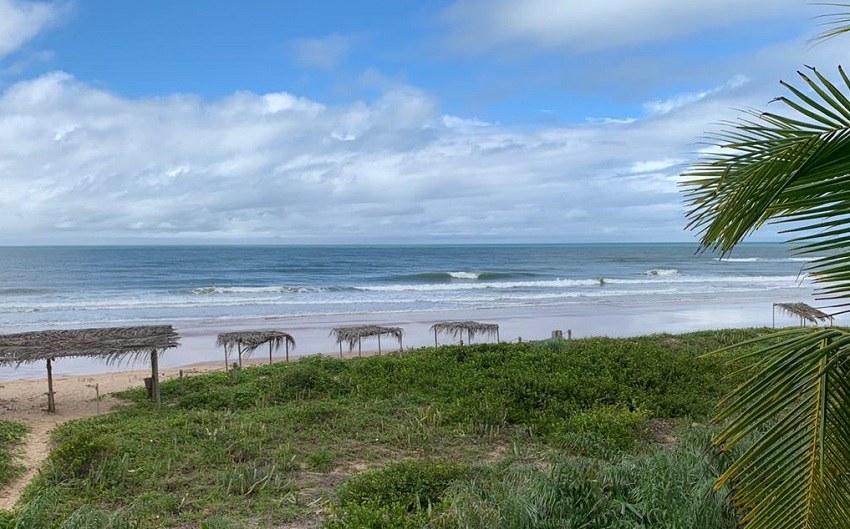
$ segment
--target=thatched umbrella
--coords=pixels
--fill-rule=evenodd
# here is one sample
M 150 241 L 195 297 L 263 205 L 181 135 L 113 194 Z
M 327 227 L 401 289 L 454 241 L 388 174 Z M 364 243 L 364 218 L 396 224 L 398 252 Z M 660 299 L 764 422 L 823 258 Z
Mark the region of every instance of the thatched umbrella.
M 807 322 L 817 325 L 821 322 L 828 322 L 831 326 L 833 323 L 833 317 L 830 315 L 805 303 L 799 302 L 795 303 L 773 303 L 773 326 L 775 327 L 776 308 L 788 315 L 800 318 L 800 325 L 803 326 Z
M 170 324 L 161 326 L 146 326 L 65 330 L 53 330 L 0 335 L 0 364 L 13 365 L 46 361 L 48 380 L 48 412 L 55 412 L 55 403 L 53 387 L 52 368 L 53 361 L 58 358 L 77 357 L 102 358 L 108 363 L 119 363 L 123 361 L 136 361 L 150 354 L 151 368 L 151 397 L 155 402 L 160 403 L 158 360 L 159 355 L 167 349 L 177 347 L 179 343 L 179 336 Z
M 239 366 L 242 367 L 242 356 L 249 356 L 264 343 L 269 345 L 269 361 L 271 365 L 273 350 L 279 350 L 281 346 L 285 346 L 285 358 L 288 363 L 290 347 L 294 349 L 296 344 L 294 339 L 289 333 L 275 330 L 255 330 L 253 331 L 245 331 L 220 333 L 217 338 L 217 345 L 224 348 L 226 370 L 228 366 L 228 356 L 235 346 L 237 349 Z
M 472 321 L 446 321 L 436 323 L 430 327 L 434 333 L 435 343 L 435 348 L 438 344 L 437 335 L 441 332 L 462 340 L 463 334 L 466 333 L 468 339 L 468 343 L 471 343 L 473 338 L 479 334 L 487 336 L 495 337 L 497 342 L 500 342 L 499 333 L 499 325 Z
M 382 335 L 390 335 L 398 340 L 400 350 L 403 350 L 403 329 L 399 327 L 389 327 L 370 325 L 364 326 L 354 326 L 334 328 L 331 333 L 335 338 L 340 348 L 340 357 L 342 357 L 342 346 L 343 342 L 347 342 L 349 346 L 349 351 L 353 350 L 354 345 L 357 344 L 358 348 L 358 355 L 362 355 L 362 339 L 368 337 L 376 336 L 378 341 L 378 354 L 381 355 L 381 343 L 380 339 Z

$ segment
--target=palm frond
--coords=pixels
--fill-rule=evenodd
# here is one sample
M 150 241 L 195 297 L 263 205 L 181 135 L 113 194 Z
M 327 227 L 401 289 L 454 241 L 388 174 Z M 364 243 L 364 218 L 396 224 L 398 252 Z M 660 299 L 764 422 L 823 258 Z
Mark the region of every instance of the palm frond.
M 716 489 L 731 485 L 731 502 L 742 515 L 741 524 L 749 529 L 778 528 L 829 528 L 846 527 L 846 520 L 850 519 L 850 457 L 850 413 L 850 332 L 841 329 L 830 328 L 821 330 L 799 329 L 790 332 L 782 342 L 763 349 L 750 379 L 739 387 L 720 404 L 718 420 L 733 419 L 714 441 L 726 451 L 757 435 L 757 439 L 719 478 Z M 761 340 L 775 339 L 769 335 Z
M 688 227 L 700 231 L 701 246 L 727 254 L 746 237 L 769 221 L 784 225 L 796 254 L 816 256 L 806 269 L 817 285 L 817 298 L 831 302 L 834 316 L 850 307 L 850 97 L 850 79 L 839 67 L 840 82 L 834 83 L 812 67 L 810 74 L 799 72 L 805 91 L 783 82 L 789 94 L 776 100 L 784 108 L 778 113 L 750 113 L 713 138 L 719 145 L 686 173 L 684 185 L 690 206 Z M 753 441 L 743 455 L 718 479 L 717 488 L 731 485 L 731 502 L 741 517 L 741 525 L 751 529 L 847 527 L 850 509 L 850 331 L 828 327 L 819 329 L 794 329 L 758 339 L 763 347 L 742 357 L 753 361 L 743 372 L 749 379 L 719 404 L 718 420 L 727 424 L 714 442 L 725 450 Z
M 818 296 L 823 299 L 839 299 L 839 307 L 846 306 L 843 294 L 850 294 L 850 98 L 844 95 L 850 90 L 850 80 L 840 67 L 841 84 L 835 84 L 812 67 L 810 75 L 798 73 L 809 90 L 803 91 L 783 82 L 790 94 L 775 100 L 785 107 L 786 113 L 751 113 L 714 137 L 720 149 L 707 155 L 684 174 L 685 193 L 690 206 L 688 227 L 700 233 L 702 246 L 726 254 L 746 237 L 769 222 L 789 224 L 785 229 L 797 254 L 817 257 L 806 269 L 819 286 Z
M 819 2 L 814 5 L 826 6 L 835 9 L 834 12 L 824 14 L 819 17 L 822 21 L 821 25 L 825 28 L 822 32 L 811 40 L 812 43 L 819 43 L 844 34 L 850 32 L 850 4 L 844 3 Z

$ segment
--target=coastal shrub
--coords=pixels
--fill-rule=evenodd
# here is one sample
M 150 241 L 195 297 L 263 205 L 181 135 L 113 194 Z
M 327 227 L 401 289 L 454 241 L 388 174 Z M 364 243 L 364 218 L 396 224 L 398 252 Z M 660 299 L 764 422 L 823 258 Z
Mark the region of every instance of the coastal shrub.
M 337 491 L 338 502 L 331 518 L 326 522 L 325 527 L 337 529 L 358 527 L 391 528 L 419 528 L 429 519 L 434 509 L 440 502 L 444 493 L 451 483 L 457 480 L 467 479 L 471 471 L 469 465 L 434 461 L 404 461 L 391 464 L 381 469 L 366 472 L 349 479 Z
M 563 447 L 573 448 L 573 453 L 579 453 L 579 446 L 587 446 L 588 442 L 597 442 L 603 451 L 616 450 L 630 450 L 638 440 L 646 437 L 648 433 L 647 422 L 647 415 L 640 410 L 632 410 L 615 407 L 600 407 L 577 413 L 566 418 L 555 425 L 555 431 L 552 435 L 563 440 Z M 598 455 L 594 453 L 584 453 L 589 456 Z M 585 439 L 579 443 L 575 441 L 581 438 Z
M 0 487 L 8 483 L 18 476 L 24 469 L 14 461 L 14 451 L 23 440 L 30 429 L 22 424 L 9 421 L 0 420 Z
M 713 492 L 712 487 L 721 467 L 720 456 L 710 452 L 710 431 L 701 431 L 691 435 L 675 448 L 657 450 L 638 456 L 626 456 L 610 461 L 553 455 L 546 465 L 522 460 L 514 460 L 481 469 L 465 481 L 457 481 L 447 489 L 443 498 L 443 511 L 431 520 L 430 526 L 448 529 L 552 529 L 566 527 L 581 527 L 591 529 L 678 529 L 685 528 L 716 529 L 734 529 L 738 524 L 727 503 L 727 491 Z
M 84 428 L 74 431 L 63 437 L 55 450 L 50 455 L 50 469 L 58 475 L 77 478 L 87 477 L 103 463 L 115 455 L 116 443 L 112 438 L 105 435 L 96 428 Z
M 276 377 L 270 377 L 264 381 L 264 388 L 268 393 L 269 403 L 280 404 L 295 400 L 302 400 L 326 397 L 339 395 L 343 390 L 343 385 L 334 374 L 336 362 L 323 359 L 311 359 L 292 366 L 288 369 L 284 370 Z

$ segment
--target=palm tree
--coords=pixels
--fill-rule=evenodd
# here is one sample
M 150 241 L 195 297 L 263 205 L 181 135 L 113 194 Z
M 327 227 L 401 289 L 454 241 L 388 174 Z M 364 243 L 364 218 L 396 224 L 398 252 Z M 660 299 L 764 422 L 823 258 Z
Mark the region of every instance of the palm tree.
M 850 79 L 841 67 L 834 82 L 812 67 L 799 73 L 802 89 L 782 81 L 788 95 L 777 98 L 778 112 L 751 112 L 728 124 L 725 131 L 712 137 L 714 148 L 685 173 L 685 193 L 690 207 L 688 228 L 699 231 L 703 248 L 726 254 L 745 238 L 768 222 L 781 223 L 796 254 L 817 257 L 806 269 L 817 286 L 817 296 L 835 314 L 850 311 Z M 760 352 L 748 354 L 747 380 L 720 403 L 718 418 L 726 424 L 714 443 L 726 451 L 741 443 L 748 448 L 719 478 L 717 488 L 731 486 L 731 500 L 746 528 L 850 528 L 850 331 L 838 327 L 790 329 L 761 339 Z M 827 38 L 850 31 L 850 14 L 835 14 L 837 25 L 820 37 Z

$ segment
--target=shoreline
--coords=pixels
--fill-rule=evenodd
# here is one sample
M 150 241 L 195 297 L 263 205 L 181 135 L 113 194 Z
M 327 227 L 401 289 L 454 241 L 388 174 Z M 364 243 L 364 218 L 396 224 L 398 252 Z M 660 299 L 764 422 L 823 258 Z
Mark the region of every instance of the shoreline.
M 547 339 L 553 330 L 571 331 L 575 338 L 594 336 L 626 337 L 665 332 L 678 333 L 729 327 L 759 327 L 772 325 L 772 298 L 759 298 L 728 296 L 718 300 L 661 300 L 578 303 L 509 307 L 315 315 L 298 315 L 279 317 L 253 317 L 194 321 L 190 324 L 175 324 L 180 337 L 180 346 L 163 354 L 159 363 L 162 370 L 224 367 L 223 351 L 215 345 L 217 333 L 255 329 L 275 328 L 288 331 L 296 338 L 296 348 L 289 353 L 292 359 L 318 354 L 339 355 L 338 346 L 330 336 L 331 329 L 338 326 L 368 324 L 399 326 L 405 330 L 403 345 L 405 349 L 434 345 L 434 337 L 429 326 L 437 321 L 474 319 L 499 324 L 502 341 Z M 55 377 L 126 373 L 146 369 L 145 364 L 125 364 L 109 365 L 98 360 L 83 358 L 59 358 L 54 364 Z M 21 380 L 45 378 L 45 369 L 40 363 L 0 369 L 0 384 Z M 397 343 L 385 340 L 383 349 L 388 352 L 397 350 Z M 777 326 L 792 324 L 792 319 L 777 315 Z M 811 292 L 805 291 L 796 297 L 811 302 Z M 376 349 L 376 343 L 363 342 L 364 351 Z M 259 350 L 252 356 L 261 360 L 266 352 Z M 440 336 L 440 344 L 449 343 L 451 338 Z M 276 361 L 282 360 L 282 351 L 273 355 Z M 781 297 L 786 302 L 792 296 Z

